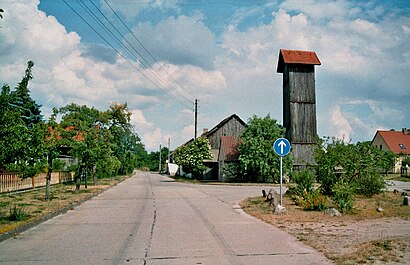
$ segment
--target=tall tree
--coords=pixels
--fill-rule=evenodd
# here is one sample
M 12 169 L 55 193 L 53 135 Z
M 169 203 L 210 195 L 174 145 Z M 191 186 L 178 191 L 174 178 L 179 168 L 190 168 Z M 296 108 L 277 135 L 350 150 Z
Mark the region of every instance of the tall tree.
M 50 117 L 46 124 L 46 133 L 44 141 L 44 146 L 47 163 L 46 187 L 45 197 L 46 201 L 50 199 L 50 195 L 51 177 L 53 170 L 53 162 L 57 159 L 61 152 L 61 147 L 63 146 L 62 141 L 62 131 L 61 126 L 57 123 L 56 119 L 58 112 L 58 110 L 54 108 L 53 113 Z
M 24 122 L 21 116 L 19 111 L 13 106 L 13 97 L 11 94 L 9 85 L 4 85 L 1 92 L 0 97 L 0 147 L 0 166 L 6 166 L 13 163 L 26 157 L 25 151 L 27 142 L 29 138 L 29 134 Z
M 90 108 L 86 106 L 80 106 L 72 103 L 60 109 L 60 113 L 62 116 L 61 125 L 63 129 L 63 137 L 70 148 L 70 154 L 78 159 L 78 165 L 76 179 L 76 190 L 79 190 L 81 177 L 82 173 L 91 170 L 94 174 L 94 167 L 97 165 L 103 166 L 109 164 L 111 173 L 116 172 L 119 163 L 116 158 L 112 155 L 113 138 L 111 132 L 106 128 L 107 120 L 107 113 L 101 112 L 94 108 Z M 105 161 L 105 163 L 101 163 L 100 161 Z M 99 170 L 98 166 L 95 170 Z
M 284 136 L 285 132 L 284 128 L 268 115 L 263 118 L 258 117 L 254 115 L 248 122 L 248 127 L 244 130 L 240 136 L 240 143 L 238 148 L 240 152 L 240 156 L 239 159 L 245 173 L 247 175 L 244 179 L 253 182 L 278 182 L 280 174 L 280 157 L 275 154 L 273 148 L 273 144 L 275 140 Z M 291 156 L 287 156 L 283 158 L 283 169 L 285 174 L 289 172 L 292 165 Z
M 108 122 L 109 129 L 114 138 L 114 144 L 113 148 L 114 154 L 118 159 L 121 163 L 120 174 L 129 174 L 136 168 L 138 164 L 138 160 L 141 159 L 144 154 L 144 148 L 138 135 L 133 131 L 133 127 L 130 123 L 132 113 L 129 111 L 126 102 L 125 104 L 113 103 L 107 112 Z
M 20 82 L 16 88 L 12 93 L 13 98 L 15 102 L 13 102 L 16 107 L 20 110 L 22 117 L 25 122 L 27 126 L 31 127 L 36 124 L 42 121 L 42 117 L 40 108 L 42 107 L 39 105 L 31 98 L 29 89 L 28 87 L 29 81 L 33 79 L 32 73 L 32 69 L 35 64 L 30 60 L 27 64 L 27 68 L 21 82 Z
M 28 88 L 29 81 L 33 78 L 31 72 L 34 63 L 29 60 L 28 65 L 22 80 L 18 85 L 14 91 L 10 91 L 9 85 L 2 86 L 0 109 L 0 117 L 2 128 L 0 129 L 1 141 L 3 141 L 0 162 L 2 165 L 6 165 L 9 170 L 21 172 L 23 177 L 32 177 L 41 172 L 44 155 L 43 150 L 44 144 L 45 128 L 42 119 L 40 108 L 30 96 L 30 92 Z

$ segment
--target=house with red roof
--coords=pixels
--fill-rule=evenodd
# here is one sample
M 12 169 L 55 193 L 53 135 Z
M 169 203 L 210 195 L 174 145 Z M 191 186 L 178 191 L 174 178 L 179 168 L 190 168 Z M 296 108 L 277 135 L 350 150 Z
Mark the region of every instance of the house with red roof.
M 386 131 L 382 130 L 378 130 L 375 135 L 372 141 L 372 145 L 384 150 L 392 151 L 394 154 L 399 155 L 394 166 L 394 173 L 400 173 L 401 164 L 404 158 L 410 156 L 410 129 L 404 128 L 400 131 L 392 130 Z

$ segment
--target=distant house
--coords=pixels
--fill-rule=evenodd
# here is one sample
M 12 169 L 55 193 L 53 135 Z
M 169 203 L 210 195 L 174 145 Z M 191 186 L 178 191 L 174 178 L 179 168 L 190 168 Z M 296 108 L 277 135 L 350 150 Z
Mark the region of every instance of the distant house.
M 223 137 L 232 136 L 236 138 L 245 130 L 247 126 L 245 122 L 237 115 L 233 114 L 223 120 L 210 130 L 204 129 L 203 133 L 200 137 L 205 137 L 210 143 L 212 155 L 212 159 L 204 160 L 204 165 L 208 168 L 204 174 L 203 179 L 206 180 L 219 180 L 223 181 L 221 174 L 220 166 L 226 161 L 225 158 L 229 158 L 230 162 L 234 157 L 226 153 L 221 156 L 219 155 L 221 151 L 225 152 L 230 148 L 225 148 L 228 143 L 233 143 L 232 137 L 230 141 L 228 139 Z M 186 143 L 187 144 L 194 140 L 192 139 Z M 221 149 L 221 143 L 224 148 Z
M 391 151 L 398 156 L 393 169 L 395 173 L 400 173 L 401 164 L 404 158 L 410 155 L 410 130 L 403 127 L 402 131 L 398 131 L 392 130 L 388 131 L 378 130 L 375 135 L 373 139 L 371 144 L 383 150 L 387 150 Z

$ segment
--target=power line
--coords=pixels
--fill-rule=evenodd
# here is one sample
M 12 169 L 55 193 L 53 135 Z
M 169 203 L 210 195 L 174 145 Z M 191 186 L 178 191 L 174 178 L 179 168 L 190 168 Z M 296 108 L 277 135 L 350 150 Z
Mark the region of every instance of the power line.
M 82 0 L 81 5 L 82 7 L 106 33 L 114 39 L 120 47 L 121 47 L 133 58 L 137 61 L 139 61 L 137 56 L 133 54 L 131 50 L 125 45 L 121 41 L 98 17 Z M 159 84 L 165 86 L 162 88 L 157 85 L 160 89 L 169 94 L 173 99 L 186 106 L 188 106 L 179 99 L 172 95 L 170 91 L 169 92 L 165 91 L 168 84 L 164 83 L 164 78 L 161 80 L 159 79 L 157 74 L 152 68 L 147 66 L 147 65 L 140 61 L 141 64 L 146 68 L 148 72 L 147 72 L 153 80 L 156 80 Z M 131 48 L 132 48 L 141 56 L 135 49 L 118 30 L 105 16 L 97 7 L 93 4 L 104 17 L 117 32 L 120 36 L 128 42 Z M 182 95 L 186 101 L 192 104 L 184 95 Z M 153 81 L 144 74 L 144 76 L 152 82 Z M 79 0 L 76 1 L 80 3 Z M 142 59 L 146 61 L 145 58 Z
M 189 114 L 188 118 L 185 122 L 181 129 L 180 129 L 178 134 L 174 137 L 172 138 L 173 142 L 174 142 L 181 137 L 182 137 L 183 131 L 185 128 L 187 126 L 193 122 L 194 118 L 194 114 L 193 112 Z
M 75 14 L 93 30 L 101 39 L 115 51 L 125 60 L 135 69 L 143 76 L 152 84 L 164 92 L 173 99 L 182 105 L 186 107 L 191 108 L 192 107 L 188 105 L 177 98 L 168 91 L 164 89 L 156 83 L 151 79 L 146 76 L 141 70 L 130 61 L 116 48 L 101 34 L 79 13 L 76 11 L 74 7 L 69 4 L 66 0 L 62 0 Z
M 82 20 L 108 45 L 135 69 L 146 79 L 152 84 L 177 102 L 186 107 L 192 108 L 196 101 L 195 102 L 187 97 L 181 92 L 185 91 L 188 95 L 190 93 L 178 83 L 154 57 L 136 36 L 109 4 L 106 0 L 103 0 L 121 22 L 122 24 L 150 57 L 153 61 L 170 79 L 170 80 L 166 78 L 159 72 L 153 66 L 128 40 L 107 17 L 94 2 L 90 0 L 91 3 L 100 15 L 99 17 L 83 0 L 77 0 L 77 2 L 88 15 L 114 42 L 118 46 L 124 50 L 124 52 L 134 60 L 139 63 L 138 66 L 124 56 L 124 54 L 117 48 L 98 30 L 72 6 L 65 0 L 62 1 Z M 191 113 L 182 128 L 180 132 L 174 139 L 180 138 L 182 136 L 184 128 L 195 119 L 193 113 Z M 113 30 L 110 29 L 108 25 L 103 22 L 101 16 L 106 20 Z M 174 95 L 172 91 L 183 98 L 181 99 Z M 169 81 L 171 80 L 178 86 L 176 87 Z M 144 68 L 147 69 L 145 73 L 143 72 Z M 124 42 L 125 41 L 130 46 L 127 46 Z M 193 105 L 187 105 L 187 102 Z M 165 87 L 161 87 L 162 84 Z
M 104 18 L 111 26 L 128 44 L 139 56 L 143 61 L 144 62 L 141 62 L 146 68 L 151 70 L 154 73 L 155 77 L 161 79 L 167 85 L 171 88 L 172 88 L 178 93 L 186 100 L 192 104 L 194 104 L 193 100 L 189 99 L 185 95 L 178 91 L 178 89 L 173 86 L 168 80 L 164 78 L 161 74 L 154 70 L 153 66 L 148 61 L 127 39 L 117 28 L 104 14 L 96 4 L 91 0 L 90 1 L 95 8 Z M 115 13 L 117 17 L 121 20 L 122 23 L 144 49 L 151 57 L 170 78 L 180 87 L 181 87 L 185 92 L 190 93 L 187 91 L 175 81 L 158 62 L 146 48 L 142 44 L 135 36 L 133 33 L 126 24 L 122 21 L 120 17 Z M 123 47 L 127 49 L 128 50 L 129 49 L 124 46 Z M 112 8 L 111 11 L 115 12 Z
M 172 78 L 172 77 L 166 70 L 155 58 L 146 48 L 142 43 L 135 35 L 132 31 L 125 23 L 117 13 L 106 0 L 104 0 L 104 1 L 114 14 L 120 21 L 123 25 L 131 34 L 140 45 L 149 55 L 160 67 L 181 89 L 188 93 L 190 93 L 182 87 L 177 81 Z M 195 102 L 191 101 L 192 104 Z

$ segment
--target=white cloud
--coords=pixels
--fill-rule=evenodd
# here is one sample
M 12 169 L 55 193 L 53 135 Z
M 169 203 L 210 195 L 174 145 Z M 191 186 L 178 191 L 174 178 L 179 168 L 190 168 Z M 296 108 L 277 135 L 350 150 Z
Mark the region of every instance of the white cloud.
M 349 123 L 349 122 L 344 116 L 341 111 L 340 106 L 335 106 L 330 115 L 330 122 L 331 128 L 330 130 L 333 136 L 337 137 L 338 139 L 342 139 L 346 141 L 350 141 L 351 137 L 352 129 Z
M 153 123 L 147 121 L 142 111 L 137 109 L 133 109 L 129 111 L 132 113 L 131 117 L 131 121 L 133 125 L 134 125 L 138 128 L 142 127 L 145 128 L 149 128 L 153 126 Z
M 149 23 L 141 23 L 133 28 L 133 32 L 144 45 L 149 48 L 150 52 L 156 56 L 161 61 L 165 61 L 172 64 L 179 65 L 191 65 L 201 67 L 205 69 L 212 69 L 214 60 L 219 51 L 218 47 L 215 45 L 216 41 L 215 36 L 206 26 L 203 21 L 204 17 L 201 13 L 197 13 L 191 16 L 182 15 L 177 17 L 170 17 L 165 20 L 160 22 L 156 26 Z M 147 53 L 145 57 L 149 57 Z
M 226 81 L 225 77 L 222 72 L 219 71 L 205 70 L 199 67 L 190 65 L 177 66 L 173 65 L 168 65 L 168 71 L 171 75 L 185 90 L 179 89 L 179 92 L 185 95 L 189 98 L 192 98 L 192 95 L 203 100 L 205 100 L 216 93 L 222 90 L 226 89 Z M 186 91 L 190 91 L 189 95 Z
M 179 10 L 178 4 L 180 0 L 141 0 L 137 1 L 121 0 L 114 0 L 116 1 L 111 0 L 107 1 L 108 0 L 100 0 L 101 4 L 106 11 L 111 10 L 107 4 L 106 6 L 106 1 L 115 11 L 125 15 L 129 19 L 131 19 L 138 15 L 141 11 L 149 9 L 156 9 L 166 11 L 164 10 L 170 9 Z M 111 14 L 111 12 L 108 13 Z
M 358 12 L 357 7 L 352 10 L 351 4 L 347 1 L 342 0 L 340 1 L 322 1 L 306 0 L 302 1 L 296 0 L 288 0 L 283 2 L 280 6 L 283 9 L 290 11 L 295 11 L 303 13 L 307 15 L 310 19 L 317 20 L 332 18 L 336 19 L 342 17 L 347 17 L 351 12 L 356 13 Z
M 149 150 L 159 150 L 159 144 L 164 143 L 162 133 L 160 128 L 153 129 L 155 130 L 143 134 L 142 138 L 144 139 L 144 143 L 145 147 Z

